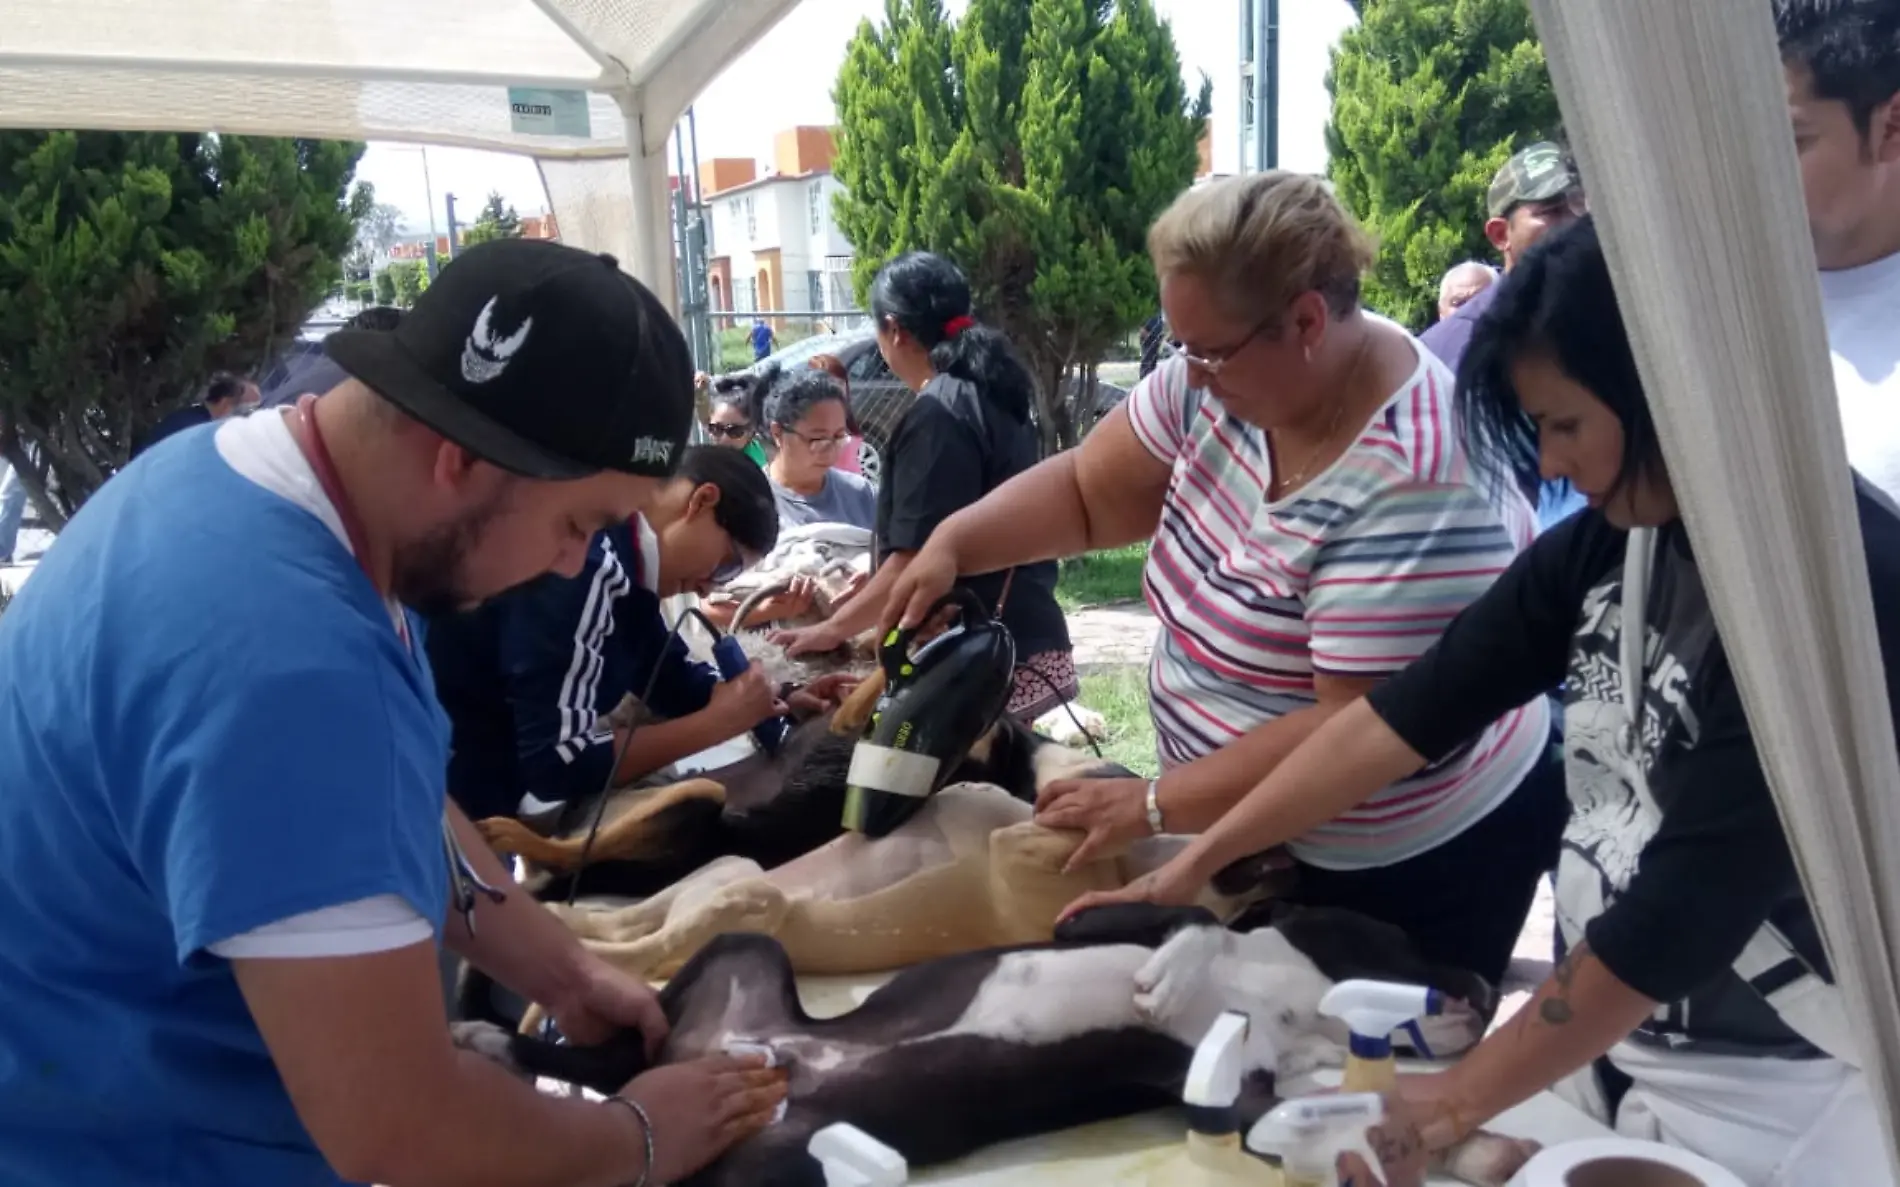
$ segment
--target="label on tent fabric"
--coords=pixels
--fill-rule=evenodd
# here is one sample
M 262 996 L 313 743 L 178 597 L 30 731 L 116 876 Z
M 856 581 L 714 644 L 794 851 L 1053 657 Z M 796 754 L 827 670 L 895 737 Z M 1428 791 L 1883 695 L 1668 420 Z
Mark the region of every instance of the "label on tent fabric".
M 512 131 L 522 134 L 563 136 L 586 138 L 591 136 L 588 96 L 586 91 L 522 87 L 509 87 L 508 91 Z

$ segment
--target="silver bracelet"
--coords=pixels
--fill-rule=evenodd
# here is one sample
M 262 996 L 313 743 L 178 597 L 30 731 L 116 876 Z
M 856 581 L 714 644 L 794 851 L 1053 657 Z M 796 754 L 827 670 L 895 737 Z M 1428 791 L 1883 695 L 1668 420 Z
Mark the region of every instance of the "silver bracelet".
M 1148 780 L 1146 795 L 1146 817 L 1152 834 L 1159 835 L 1165 831 L 1158 801 L 1158 778 Z
M 655 1156 L 654 1136 L 651 1121 L 645 1109 L 635 1100 L 617 1095 L 610 1095 L 604 1098 L 606 1103 L 620 1105 L 631 1111 L 638 1119 L 642 1127 L 645 1158 L 639 1177 L 630 1187 L 646 1187 L 652 1174 Z

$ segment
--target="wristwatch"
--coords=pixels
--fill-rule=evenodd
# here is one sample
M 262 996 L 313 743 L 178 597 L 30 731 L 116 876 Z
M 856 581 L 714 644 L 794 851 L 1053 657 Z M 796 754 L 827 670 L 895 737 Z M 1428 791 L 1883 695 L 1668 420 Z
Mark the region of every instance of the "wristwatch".
M 1159 835 L 1165 831 L 1158 801 L 1158 778 L 1148 780 L 1145 800 L 1146 816 L 1152 834 Z

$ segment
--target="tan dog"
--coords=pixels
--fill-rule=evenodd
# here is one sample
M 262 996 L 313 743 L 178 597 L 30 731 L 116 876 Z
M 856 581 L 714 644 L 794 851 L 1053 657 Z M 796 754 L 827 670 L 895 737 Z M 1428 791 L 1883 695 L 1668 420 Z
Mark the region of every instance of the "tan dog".
M 1050 941 L 1058 913 L 1083 892 L 1117 887 L 1166 861 L 1186 838 L 1145 839 L 1124 853 L 1062 872 L 1083 833 L 1044 829 L 1031 821 L 1032 806 L 988 784 L 956 784 L 938 793 L 911 819 L 883 839 L 847 834 L 804 856 L 767 872 L 744 858 L 722 858 L 652 898 L 620 909 L 552 906 L 591 949 L 626 971 L 649 977 L 668 977 L 716 935 L 736 931 L 758 932 L 778 938 L 799 973 L 848 974 L 890 970 L 942 956 L 992 947 Z M 1228 919 L 1246 903 L 1208 890 L 1202 904 Z

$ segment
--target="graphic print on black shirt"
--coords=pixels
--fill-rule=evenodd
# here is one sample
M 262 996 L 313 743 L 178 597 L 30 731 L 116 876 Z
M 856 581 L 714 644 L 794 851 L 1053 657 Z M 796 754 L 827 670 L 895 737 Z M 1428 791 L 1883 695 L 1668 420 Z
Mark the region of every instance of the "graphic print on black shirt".
M 1367 695 L 1371 709 L 1417 753 L 1432 762 L 1456 750 L 1503 713 L 1560 683 L 1566 685 L 1566 777 L 1573 810 L 1558 874 L 1558 922 L 1569 945 L 1584 939 L 1611 975 L 1661 1005 L 1634 1040 L 1661 1048 L 1764 1056 L 1813 1057 L 1812 1038 L 1833 1054 L 1852 1046 L 1818 935 L 1685 530 L 1678 521 L 1658 530 L 1647 581 L 1645 656 L 1630 667 L 1644 671 L 1640 742 L 1625 749 L 1621 602 L 1627 535 L 1591 509 L 1542 534 L 1482 596 L 1458 615 L 1426 654 Z M 1900 511 L 1861 479 L 1856 504 L 1896 734 L 1900 732 Z
M 1729 680 L 1727 664 L 1699 575 L 1678 524 L 1658 542 L 1650 577 L 1643 662 L 1640 741 L 1631 753 L 1621 660 L 1623 571 L 1620 565 L 1587 592 L 1571 649 L 1565 691 L 1563 752 L 1572 811 L 1564 836 L 1556 884 L 1557 922 L 1566 945 L 1573 948 L 1633 881 L 1644 850 L 1658 834 L 1665 807 L 1651 794 L 1649 775 L 1663 754 L 1696 750 L 1703 734 L 1694 692 Z M 1783 1023 L 1766 1001 L 1732 970 L 1724 970 L 1685 998 L 1664 1004 L 1632 1038 L 1677 1049 L 1804 1058 L 1820 1053 Z M 1786 914 L 1784 935 L 1812 960 L 1820 960 L 1820 940 L 1804 904 Z

